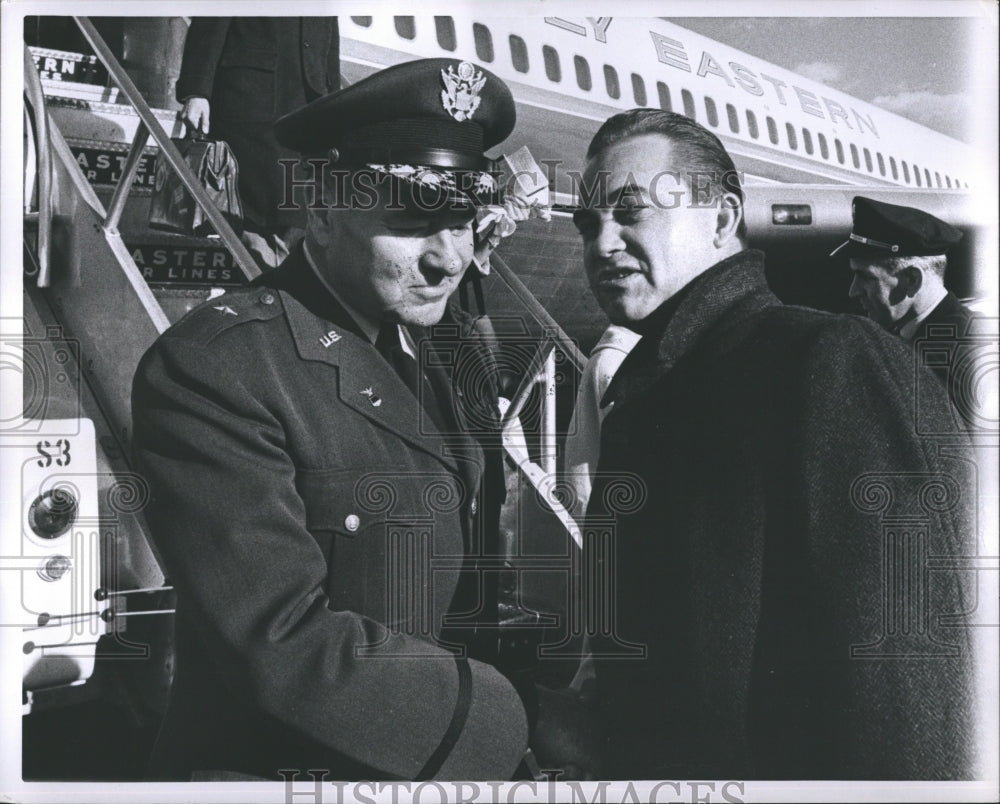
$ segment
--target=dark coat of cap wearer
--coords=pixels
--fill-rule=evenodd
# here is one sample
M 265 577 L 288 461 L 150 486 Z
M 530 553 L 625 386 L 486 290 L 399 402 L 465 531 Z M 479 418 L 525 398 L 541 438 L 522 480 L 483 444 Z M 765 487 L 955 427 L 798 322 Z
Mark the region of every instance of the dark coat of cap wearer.
M 491 164 L 483 153 L 504 140 L 513 129 L 516 115 L 512 93 L 503 81 L 478 65 L 453 59 L 421 59 L 389 67 L 345 89 L 326 95 L 276 121 L 275 132 L 279 142 L 306 155 L 327 154 L 336 165 L 347 167 L 368 166 L 401 179 L 451 191 L 458 177 L 479 195 L 493 183 L 487 172 Z
M 890 204 L 857 195 L 853 200 L 853 228 L 848 239 L 834 250 L 830 256 L 841 254 L 851 257 L 874 259 L 897 256 L 930 256 L 943 255 L 963 238 L 963 232 L 930 214 L 918 209 Z

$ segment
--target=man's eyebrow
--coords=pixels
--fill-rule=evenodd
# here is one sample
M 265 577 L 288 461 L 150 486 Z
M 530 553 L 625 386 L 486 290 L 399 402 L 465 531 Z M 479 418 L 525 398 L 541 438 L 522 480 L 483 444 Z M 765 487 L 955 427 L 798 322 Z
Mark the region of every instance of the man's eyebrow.
M 637 198 L 645 202 L 652 202 L 653 196 L 646 188 L 632 182 L 627 181 L 613 189 L 598 194 L 590 203 L 577 207 L 573 214 L 575 220 L 577 212 L 584 213 L 599 209 L 619 206 L 624 198 Z
M 620 203 L 623 197 L 634 196 L 638 196 L 648 200 L 652 197 L 648 189 L 633 182 L 628 181 L 609 191 L 608 196 L 614 199 L 616 204 Z

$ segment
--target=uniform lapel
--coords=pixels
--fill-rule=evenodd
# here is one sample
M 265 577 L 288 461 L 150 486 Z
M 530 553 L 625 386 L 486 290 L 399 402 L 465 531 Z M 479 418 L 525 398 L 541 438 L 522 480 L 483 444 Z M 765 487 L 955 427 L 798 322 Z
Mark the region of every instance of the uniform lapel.
M 441 359 L 431 360 L 424 359 L 424 367 L 428 382 L 432 385 L 448 430 L 446 448 L 451 456 L 456 459 L 464 481 L 469 489 L 474 493 L 478 487 L 482 460 L 479 444 L 469 433 L 475 425 L 471 425 L 464 413 L 463 406 L 456 399 L 451 377 L 444 367 Z M 433 350 L 434 346 L 430 344 L 429 349 Z
M 454 472 L 459 464 L 442 435 L 421 408 L 417 399 L 395 371 L 359 331 L 347 312 L 316 282 L 313 286 L 308 277 L 300 276 L 295 282 L 279 281 L 274 285 L 280 294 L 296 349 L 302 359 L 327 364 L 336 372 L 337 394 L 342 403 L 382 428 L 392 432 L 412 446 L 434 456 Z M 322 304 L 317 303 L 315 293 L 318 287 L 323 294 Z M 304 262 L 296 269 L 312 272 Z

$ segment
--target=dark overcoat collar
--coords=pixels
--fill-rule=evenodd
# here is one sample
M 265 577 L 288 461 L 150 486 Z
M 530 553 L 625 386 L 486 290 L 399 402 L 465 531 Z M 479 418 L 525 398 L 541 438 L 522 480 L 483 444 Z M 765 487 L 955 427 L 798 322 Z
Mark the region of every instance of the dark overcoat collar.
M 618 404 L 640 393 L 669 371 L 698 344 L 710 338 L 721 342 L 751 316 L 763 309 L 780 303 L 767 286 L 764 273 L 764 254 L 756 250 L 744 250 L 717 263 L 697 277 L 643 321 L 643 338 L 626 359 L 610 384 L 601 403 L 603 407 L 613 403 Z

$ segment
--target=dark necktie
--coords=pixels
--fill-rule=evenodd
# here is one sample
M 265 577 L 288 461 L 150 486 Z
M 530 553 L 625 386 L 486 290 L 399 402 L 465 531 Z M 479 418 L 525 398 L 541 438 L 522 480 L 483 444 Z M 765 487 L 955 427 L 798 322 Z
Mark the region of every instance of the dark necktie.
M 407 353 L 402 346 L 399 327 L 395 324 L 383 323 L 380 328 L 375 344 L 376 349 L 389 363 L 421 404 L 424 410 L 440 430 L 444 430 L 442 417 L 438 401 L 432 385 L 420 370 L 416 359 Z

